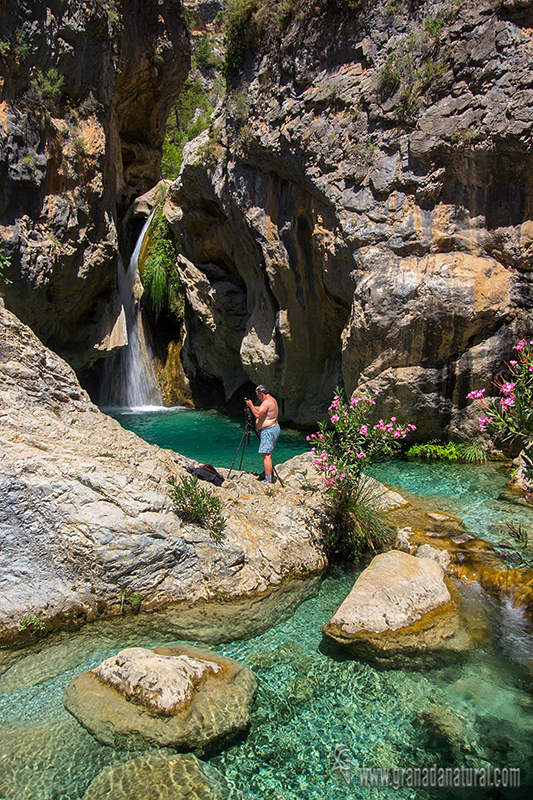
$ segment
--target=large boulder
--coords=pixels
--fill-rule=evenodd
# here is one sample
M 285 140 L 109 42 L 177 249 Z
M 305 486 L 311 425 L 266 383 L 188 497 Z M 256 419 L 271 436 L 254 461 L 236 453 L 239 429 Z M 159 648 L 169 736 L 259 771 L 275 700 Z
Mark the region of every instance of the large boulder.
M 204 800 L 239 800 L 240 794 L 230 782 L 214 767 L 201 761 L 191 754 L 180 754 L 169 758 L 154 755 L 139 758 L 107 768 L 92 782 L 82 800 Z
M 69 685 L 64 694 L 64 706 L 102 743 L 120 749 L 147 749 L 153 745 L 175 747 L 201 753 L 238 733 L 247 727 L 257 683 L 253 673 L 247 668 L 214 652 L 181 646 L 169 646 L 153 650 L 137 647 L 125 649 L 90 671 L 78 675 Z
M 450 592 L 444 580 L 443 570 L 436 561 L 426 558 L 417 558 L 396 549 L 375 557 L 358 578 L 351 592 L 323 629 L 324 634 L 349 649 L 355 654 L 379 666 L 424 668 L 439 665 L 454 659 L 470 649 L 472 643 L 454 608 Z

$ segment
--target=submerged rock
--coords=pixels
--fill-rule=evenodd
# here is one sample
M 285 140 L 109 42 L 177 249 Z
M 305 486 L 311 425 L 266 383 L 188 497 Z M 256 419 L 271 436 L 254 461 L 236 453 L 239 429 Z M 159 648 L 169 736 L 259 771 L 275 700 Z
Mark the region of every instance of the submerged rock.
M 451 596 L 444 580 L 443 570 L 436 561 L 425 558 L 417 558 L 396 549 L 375 557 L 359 577 L 349 595 L 323 629 L 324 634 L 350 649 L 354 654 L 380 666 L 426 668 L 452 660 L 472 647 L 471 641 L 454 609 Z
M 217 769 L 201 761 L 191 754 L 181 754 L 173 757 L 151 756 L 139 758 L 107 768 L 92 782 L 82 800 L 239 800 L 241 796 L 234 786 Z
M 247 727 L 257 683 L 253 673 L 246 667 L 216 653 L 188 647 L 172 646 L 150 650 L 136 647 L 123 650 L 91 671 L 80 674 L 70 683 L 64 694 L 64 706 L 102 743 L 120 749 L 145 749 L 153 745 L 176 747 L 200 753 L 243 730 Z

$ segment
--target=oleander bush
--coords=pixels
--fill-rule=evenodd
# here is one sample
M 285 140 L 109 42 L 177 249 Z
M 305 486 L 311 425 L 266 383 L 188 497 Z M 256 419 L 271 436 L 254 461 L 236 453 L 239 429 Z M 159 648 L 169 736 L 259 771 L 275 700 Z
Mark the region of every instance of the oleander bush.
M 522 447 L 520 473 L 527 490 L 526 499 L 530 500 L 533 493 L 533 341 L 523 337 L 512 347 L 515 352 L 514 358 L 507 362 L 508 374 L 497 378 L 493 383 L 499 390 L 500 398 L 485 399 L 485 389 L 475 390 L 468 394 L 468 398 L 478 400 L 484 409 L 484 415 L 478 419 L 481 431 L 487 429 L 505 442 L 518 442 Z
M 376 551 L 392 546 L 394 536 L 392 527 L 379 511 L 379 488 L 363 472 L 374 462 L 397 455 L 401 448 L 401 440 L 417 427 L 411 424 L 402 427 L 393 416 L 387 423 L 382 418 L 374 423 L 376 401 L 375 396 L 370 398 L 352 396 L 349 401 L 345 400 L 342 391 L 336 389 L 332 403 L 329 408 L 329 423 L 319 423 L 319 431 L 306 438 L 313 444 L 314 463 L 318 471 L 323 473 L 323 480 L 329 498 L 324 521 L 324 543 L 330 559 L 357 561 L 366 550 Z

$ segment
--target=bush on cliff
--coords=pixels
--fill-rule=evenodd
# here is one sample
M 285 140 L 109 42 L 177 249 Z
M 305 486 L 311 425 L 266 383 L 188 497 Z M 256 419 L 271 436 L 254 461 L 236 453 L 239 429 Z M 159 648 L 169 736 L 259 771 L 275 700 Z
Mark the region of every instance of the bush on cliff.
M 30 83 L 30 87 L 27 94 L 27 99 L 31 100 L 36 105 L 41 106 L 50 111 L 58 104 L 62 94 L 64 82 L 64 78 L 56 68 L 51 68 L 48 72 L 44 73 L 40 71 L 36 71 Z
M 320 423 L 318 432 L 307 437 L 313 444 L 314 462 L 317 469 L 323 473 L 323 479 L 331 502 L 326 510 L 325 531 L 325 543 L 328 556 L 333 559 L 358 560 L 364 551 L 383 549 L 392 545 L 394 531 L 377 509 L 378 499 L 376 486 L 363 472 L 374 461 L 393 456 L 400 450 L 400 442 L 410 430 L 416 430 L 414 425 L 401 426 L 393 416 L 388 423 L 381 419 L 373 425 L 371 421 L 376 403 L 376 399 L 352 396 L 349 402 L 345 400 L 341 391 L 337 389 L 329 409 L 330 424 Z
M 205 92 L 200 81 L 188 79 L 168 120 L 165 140 L 163 146 L 163 154 L 161 168 L 161 176 L 166 179 L 174 179 L 178 176 L 181 165 L 183 148 L 186 143 L 192 140 L 209 127 L 214 106 L 218 97 L 219 90 L 216 85 L 210 93 Z
M 180 319 L 183 315 L 183 302 L 182 289 L 176 266 L 176 254 L 173 237 L 160 205 L 154 215 L 149 234 L 149 241 L 145 257 L 141 264 L 140 275 L 146 297 L 153 314 L 156 320 L 163 312 L 169 313 Z

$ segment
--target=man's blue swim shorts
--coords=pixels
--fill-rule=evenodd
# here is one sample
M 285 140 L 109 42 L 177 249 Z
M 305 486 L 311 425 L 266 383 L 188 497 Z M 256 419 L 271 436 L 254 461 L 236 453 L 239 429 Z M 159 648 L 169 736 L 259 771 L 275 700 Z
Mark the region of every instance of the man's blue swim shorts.
M 276 425 L 260 430 L 260 442 L 258 452 L 262 454 L 270 454 L 273 450 L 280 434 L 280 427 L 278 423 Z

